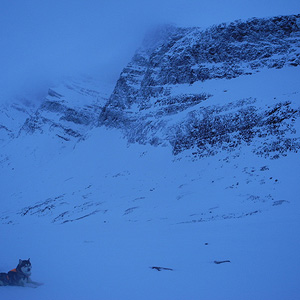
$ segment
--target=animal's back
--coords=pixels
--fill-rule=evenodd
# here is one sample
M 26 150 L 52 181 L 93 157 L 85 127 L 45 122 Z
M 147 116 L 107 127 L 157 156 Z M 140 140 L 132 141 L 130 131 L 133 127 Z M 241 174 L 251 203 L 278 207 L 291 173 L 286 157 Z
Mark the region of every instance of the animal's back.
M 7 285 L 9 284 L 8 274 L 6 273 L 0 273 L 0 286 Z

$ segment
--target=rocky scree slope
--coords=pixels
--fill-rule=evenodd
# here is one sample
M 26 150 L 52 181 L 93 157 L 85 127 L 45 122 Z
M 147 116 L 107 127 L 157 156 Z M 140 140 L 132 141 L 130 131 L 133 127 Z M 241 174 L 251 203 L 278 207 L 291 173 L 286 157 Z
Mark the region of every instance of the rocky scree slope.
M 171 144 L 175 155 L 191 148 L 193 155 L 200 157 L 214 154 L 221 150 L 232 150 L 244 144 L 250 146 L 255 139 L 254 153 L 275 158 L 289 151 L 298 151 L 300 144 L 294 126 L 300 113 L 295 98 L 287 97 L 279 101 L 275 99 L 256 99 L 255 93 L 249 97 L 232 98 L 228 101 L 219 96 L 214 97 L 214 88 L 206 89 L 213 80 L 215 85 L 225 86 L 232 80 L 248 80 L 253 86 L 248 88 L 256 89 L 255 79 L 259 73 L 269 70 L 295 69 L 299 70 L 300 58 L 300 15 L 293 15 L 261 19 L 254 18 L 246 21 L 239 21 L 213 26 L 205 30 L 198 28 L 178 28 L 169 26 L 147 39 L 122 72 L 114 90 L 100 116 L 99 125 L 121 128 L 127 136 L 130 142 L 149 143 L 154 145 L 163 144 Z

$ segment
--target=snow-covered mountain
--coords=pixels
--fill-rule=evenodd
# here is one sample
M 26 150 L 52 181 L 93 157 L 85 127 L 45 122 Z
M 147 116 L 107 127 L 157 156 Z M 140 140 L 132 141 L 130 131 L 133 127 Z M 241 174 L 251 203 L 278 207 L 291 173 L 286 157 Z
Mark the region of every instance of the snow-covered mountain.
M 9 105 L 5 104 L 0 107 L 0 143 L 2 143 L 12 138 L 17 137 L 20 127 L 22 127 L 25 121 L 33 114 L 34 108 L 30 106 L 25 105 L 19 101 Z
M 254 137 L 260 137 L 261 144 L 253 151 L 265 155 L 299 149 L 299 140 L 287 133 L 293 132 L 293 123 L 299 115 L 298 102 L 293 102 L 288 94 L 285 98 L 277 99 L 278 91 L 272 91 L 267 99 L 257 99 L 262 89 L 271 89 L 281 83 L 285 70 L 289 68 L 297 68 L 295 79 L 292 74 L 289 80 L 298 81 L 298 69 L 300 62 L 300 15 L 275 17 L 268 19 L 252 19 L 245 22 L 241 21 L 211 27 L 204 31 L 198 28 L 182 28 L 166 27 L 163 32 L 150 48 L 148 39 L 143 47 L 139 50 L 122 73 L 113 92 L 100 117 L 100 124 L 122 128 L 131 141 L 154 144 L 163 144 L 167 141 L 172 145 L 174 155 L 188 149 L 193 149 L 196 156 L 211 155 L 221 148 L 229 150 L 243 144 L 251 144 Z M 283 72 L 272 72 L 279 78 L 265 80 L 261 77 L 268 76 L 270 69 L 283 70 Z M 240 91 L 240 95 L 231 95 L 235 92 Z M 265 146 L 267 136 L 269 146 Z M 289 70 L 290 74 L 295 70 Z M 265 86 L 260 85 L 263 81 Z
M 46 283 L 37 289 L 23 289 L 12 287 L 0 287 L 0 295 L 7 299 L 153 299 L 173 300 L 218 299 L 298 299 L 299 237 L 299 189 L 300 107 L 300 14 L 222 24 L 206 29 L 166 26 L 148 36 L 129 64 L 124 68 L 115 87 L 105 86 L 91 78 L 68 79 L 59 86 L 51 88 L 38 108 L 20 103 L 2 107 L 0 111 L 0 170 L 1 178 L 0 241 L 6 250 L 0 261 L 0 272 L 12 269 L 20 258 L 31 258 L 34 265 L 33 279 Z
M 32 134 L 38 132 L 42 133 L 47 132 L 52 132 L 53 135 L 65 141 L 76 140 L 76 141 L 84 137 L 85 133 L 87 132 L 97 124 L 98 120 L 99 112 L 106 102 L 110 91 L 110 87 L 100 87 L 98 82 L 89 78 L 84 78 L 79 81 L 77 80 L 68 81 L 53 89 L 49 89 L 48 94 L 45 99 L 35 113 L 29 117 L 21 128 L 19 134 Z

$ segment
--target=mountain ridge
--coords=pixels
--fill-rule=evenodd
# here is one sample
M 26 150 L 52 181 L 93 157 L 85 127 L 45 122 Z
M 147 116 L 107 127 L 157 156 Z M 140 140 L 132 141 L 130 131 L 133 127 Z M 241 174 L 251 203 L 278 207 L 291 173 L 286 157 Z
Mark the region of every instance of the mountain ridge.
M 187 28 L 179 28 L 171 25 L 159 28 L 146 38 L 142 46 L 133 57 L 131 62 L 124 68 L 112 92 L 107 92 L 113 88 L 105 88 L 104 99 L 101 95 L 103 88 L 96 82 L 86 78 L 67 82 L 60 87 L 49 89 L 48 95 L 37 110 L 28 117 L 23 126 L 19 126 L 19 133 L 13 132 L 17 128 L 11 129 L 4 123 L 0 125 L 0 131 L 6 138 L 34 132 L 51 132 L 63 141 L 78 141 L 84 138 L 90 128 L 102 125 L 121 129 L 130 142 L 149 143 L 153 145 L 171 145 L 175 154 L 205 142 L 204 140 L 192 143 L 185 147 L 179 143 L 184 137 L 174 135 L 174 131 L 179 132 L 182 126 L 191 126 L 179 116 L 181 112 L 196 112 L 208 103 L 214 104 L 215 98 L 212 90 L 204 90 L 200 85 L 211 80 L 230 80 L 243 76 L 254 76 L 258 73 L 268 69 L 281 69 L 286 66 L 298 69 L 300 60 L 300 15 L 280 16 L 269 18 L 254 18 L 244 21 L 238 20 L 233 22 L 216 25 L 203 30 L 197 27 Z M 274 107 L 264 113 L 268 114 L 276 107 L 286 107 L 279 103 L 274 103 Z M 85 97 L 84 101 L 74 104 L 80 96 Z M 238 104 L 244 99 L 232 99 Z M 209 144 L 215 143 L 209 140 Z
M 123 70 L 112 94 L 103 109 L 99 121 L 100 125 L 115 127 L 122 130 L 130 142 L 149 143 L 155 145 L 170 143 L 173 148 L 173 153 L 177 154 L 188 149 L 195 148 L 196 156 L 202 156 L 201 152 L 214 153 L 217 149 L 209 151 L 202 150 L 216 144 L 215 134 L 218 130 L 212 123 L 218 123 L 216 118 L 210 119 L 204 108 L 207 102 L 211 104 L 211 113 L 216 113 L 213 107 L 215 99 L 212 90 L 205 91 L 202 87 L 207 81 L 223 79 L 229 81 L 245 76 L 256 77 L 258 73 L 272 69 L 279 70 L 285 67 L 299 68 L 300 58 L 300 15 L 293 15 L 259 19 L 255 18 L 245 21 L 237 21 L 230 23 L 213 26 L 203 31 L 198 28 L 178 28 L 170 27 L 165 30 L 170 30 L 170 36 L 164 34 L 161 42 L 155 43 L 155 48 L 138 50 L 130 63 Z M 294 125 L 289 122 L 292 116 L 284 111 L 286 101 L 280 103 L 266 103 L 269 107 L 260 112 L 267 120 L 264 125 L 269 134 L 275 133 L 271 127 L 281 127 L 282 133 L 284 123 L 287 131 Z M 235 139 L 228 143 L 240 145 L 239 135 L 244 136 L 244 141 L 248 144 L 251 136 L 262 135 L 259 131 L 250 129 L 262 125 L 261 122 L 250 124 L 242 124 L 247 120 L 241 115 L 253 113 L 253 105 L 247 105 L 246 99 L 233 99 L 237 106 L 244 102 L 244 107 L 240 110 L 241 118 L 237 120 L 237 124 L 241 124 L 242 129 L 235 128 Z M 180 120 L 180 111 L 189 111 L 189 117 Z M 225 131 L 229 126 L 223 123 L 221 132 L 230 135 L 233 130 Z M 297 137 L 292 148 L 297 152 L 299 148 L 299 142 Z M 299 115 L 299 108 L 295 108 L 293 121 Z M 287 115 L 282 119 L 273 114 Z M 219 136 L 218 144 L 224 145 Z M 234 116 L 228 114 L 228 120 Z M 248 138 L 245 137 L 248 126 Z M 189 129 L 194 126 L 193 132 Z M 255 84 L 251 87 L 255 90 Z M 203 129 L 206 133 L 202 135 Z M 249 79 L 249 84 L 253 84 Z

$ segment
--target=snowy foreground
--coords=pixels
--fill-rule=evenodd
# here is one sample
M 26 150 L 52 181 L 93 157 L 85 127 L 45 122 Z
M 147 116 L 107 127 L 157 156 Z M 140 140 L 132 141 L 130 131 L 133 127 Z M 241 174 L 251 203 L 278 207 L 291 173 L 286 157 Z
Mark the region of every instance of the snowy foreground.
M 194 160 L 187 150 L 174 158 L 169 147 L 155 147 L 127 143 L 118 130 L 109 130 L 103 127 L 91 129 L 86 139 L 73 144 L 67 143 L 48 132 L 22 135 L 1 146 L 0 172 L 1 176 L 0 240 L 1 248 L 0 272 L 6 272 L 17 266 L 18 259 L 31 259 L 33 266 L 32 279 L 45 284 L 35 289 L 18 287 L 0 287 L 0 299 L 11 300 L 85 300 L 145 300 L 149 299 L 162 300 L 293 300 L 300 299 L 299 272 L 300 229 L 299 176 L 300 162 L 298 153 L 290 152 L 278 159 L 264 158 L 253 154 L 251 146 L 243 145 L 231 152 L 221 151 L 217 155 Z M 211 102 L 231 101 L 251 96 L 266 105 L 273 102 L 274 97 L 299 103 L 299 74 L 296 69 L 284 69 L 258 73 L 256 77 L 246 76 L 229 81 L 219 80 L 211 87 L 213 96 Z M 288 73 L 293 75 L 288 82 L 281 81 Z M 160 267 L 172 269 L 159 271 L 151 267 Z M 299 133 L 300 127 L 297 120 L 294 127 Z
M 14 193 L 32 195 L 31 204 L 36 204 L 37 200 L 64 193 L 64 202 L 80 202 L 82 197 L 86 198 L 83 202 L 100 202 L 99 211 L 88 217 L 63 223 L 53 222 L 58 205 L 53 212 L 22 216 L 18 213 L 23 204 L 6 202 L 5 211 L 13 224 L 2 224 L 0 239 L 3 251 L 0 266 L 1 271 L 7 271 L 15 266 L 19 258 L 31 258 L 33 265 L 33 280 L 44 282 L 43 286 L 36 289 L 16 287 L 0 287 L 1 299 L 57 300 L 62 299 L 171 299 L 299 299 L 299 197 L 298 176 L 290 170 L 299 170 L 299 161 L 294 153 L 279 160 L 267 161 L 251 154 L 241 153 L 239 157 L 213 157 L 193 162 L 185 158 L 174 161 L 167 148 L 153 148 L 137 145 L 127 146 L 116 132 L 99 128 L 92 131 L 90 139 L 73 149 L 67 149 L 53 163 L 53 159 L 43 160 L 42 155 L 52 146 L 45 144 L 35 152 L 36 165 L 30 166 L 32 174 L 25 175 L 30 154 L 24 147 L 24 157 L 15 157 L 3 188 L 9 196 L 8 190 L 14 187 Z M 153 266 L 172 268 L 158 272 Z M 213 261 L 231 261 L 217 265 Z

